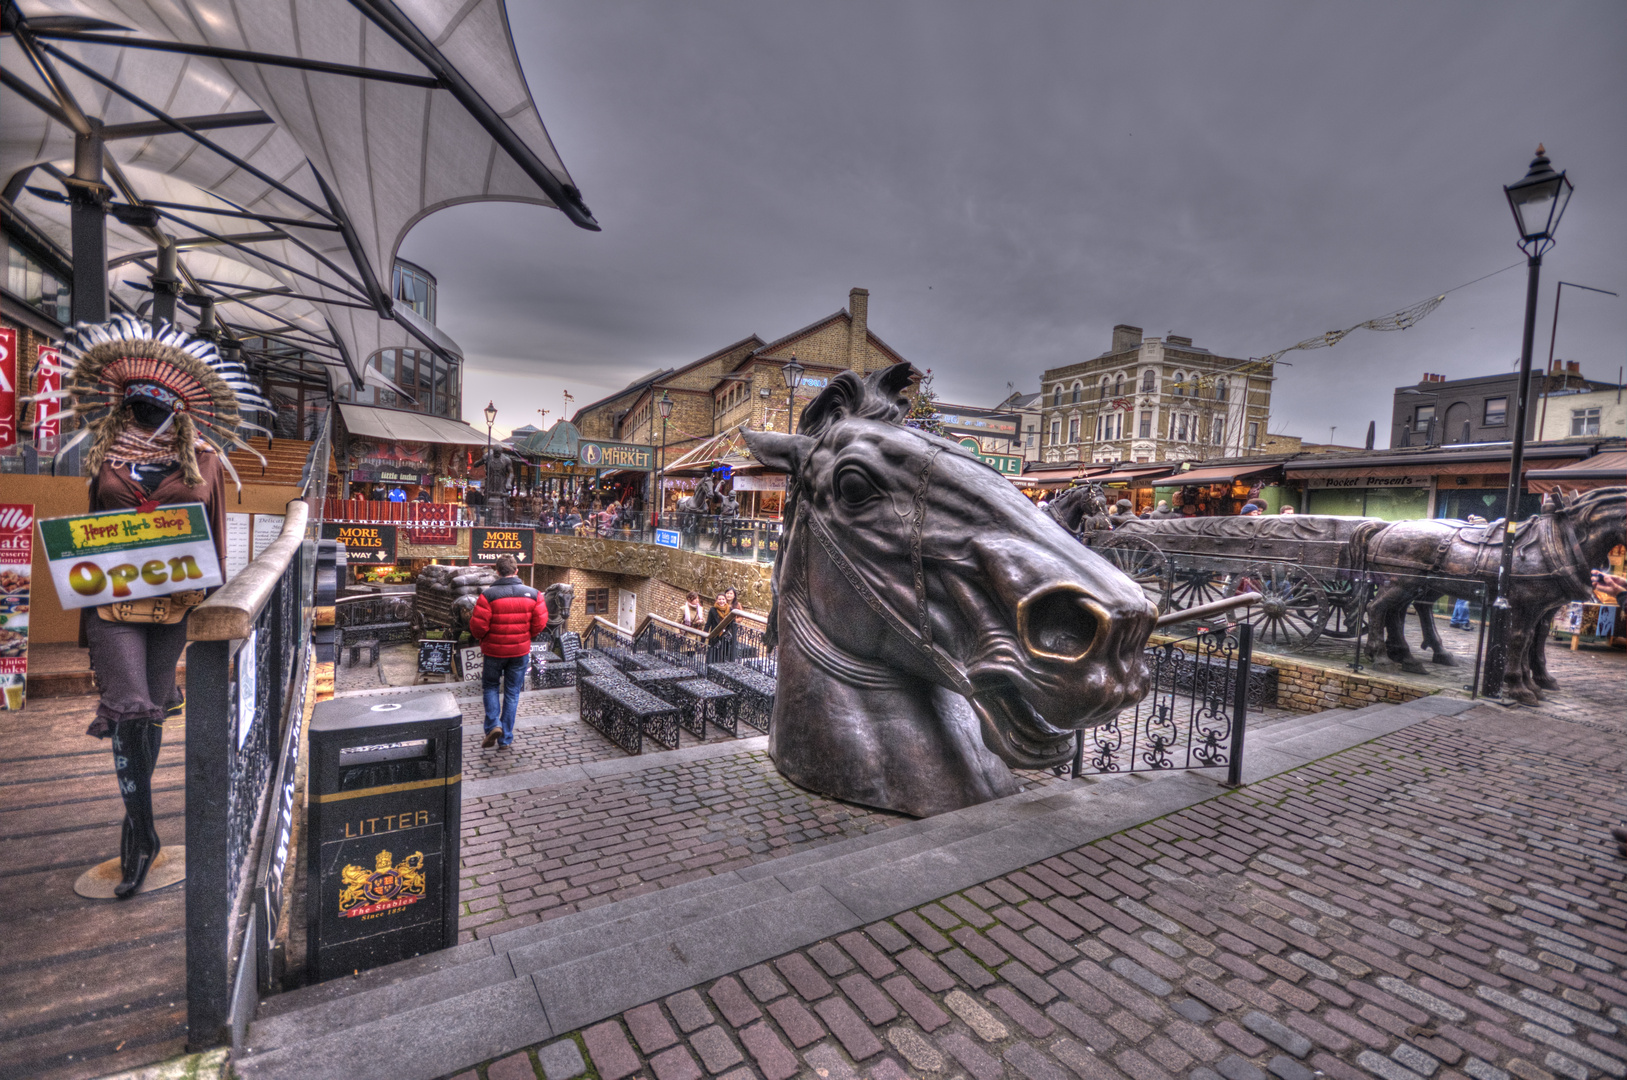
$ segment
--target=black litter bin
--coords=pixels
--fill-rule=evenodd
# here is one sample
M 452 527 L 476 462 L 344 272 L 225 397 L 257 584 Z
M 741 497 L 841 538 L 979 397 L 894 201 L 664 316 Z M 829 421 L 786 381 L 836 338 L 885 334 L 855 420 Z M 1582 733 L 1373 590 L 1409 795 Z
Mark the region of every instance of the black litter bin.
M 310 760 L 308 842 L 308 974 L 319 982 L 457 944 L 462 714 L 450 692 L 441 691 L 388 701 L 365 697 L 332 700 L 315 705 L 310 726 Z

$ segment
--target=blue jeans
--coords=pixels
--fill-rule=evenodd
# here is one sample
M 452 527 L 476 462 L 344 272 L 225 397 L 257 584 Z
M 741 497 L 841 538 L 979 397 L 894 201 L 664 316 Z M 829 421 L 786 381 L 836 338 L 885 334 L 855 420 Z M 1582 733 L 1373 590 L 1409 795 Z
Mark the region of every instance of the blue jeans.
M 482 676 L 485 718 L 483 731 L 488 733 L 500 725 L 502 730 L 500 745 L 511 746 L 519 697 L 530 662 L 529 653 L 516 657 L 508 658 L 484 657 Z
M 1471 627 L 1469 604 L 1467 600 L 1459 599 L 1455 603 L 1450 622 L 1451 627 L 1467 629 Z

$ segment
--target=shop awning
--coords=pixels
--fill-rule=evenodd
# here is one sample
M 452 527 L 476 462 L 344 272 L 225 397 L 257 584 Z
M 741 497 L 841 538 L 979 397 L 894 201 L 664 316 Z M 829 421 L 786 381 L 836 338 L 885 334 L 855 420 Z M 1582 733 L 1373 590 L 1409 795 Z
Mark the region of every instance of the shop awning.
M 1525 481 L 1532 492 L 1548 493 L 1560 490 L 1569 491 L 1589 490 L 1602 487 L 1627 485 L 1627 451 L 1607 451 L 1578 462 L 1558 468 L 1526 471 Z
M 1121 468 L 1111 472 L 1090 476 L 1090 482 L 1102 484 L 1130 483 L 1154 484 L 1164 479 L 1165 475 L 1171 472 L 1171 465 L 1165 464 L 1157 467 L 1136 469 L 1132 468 Z
M 1182 486 L 1218 483 L 1228 483 L 1238 479 L 1253 477 L 1280 469 L 1280 464 L 1273 464 L 1261 466 L 1232 466 L 1197 469 L 1159 479 L 1158 486 Z
M 696 477 L 708 474 L 717 466 L 724 463 L 734 466 L 742 466 L 753 463 L 743 435 L 743 425 L 737 425 L 699 444 L 667 465 L 664 471 L 667 475 Z
M 352 435 L 401 442 L 412 442 L 475 446 L 487 445 L 488 436 L 459 421 L 418 413 L 378 408 L 340 402 L 338 406 L 347 431 Z

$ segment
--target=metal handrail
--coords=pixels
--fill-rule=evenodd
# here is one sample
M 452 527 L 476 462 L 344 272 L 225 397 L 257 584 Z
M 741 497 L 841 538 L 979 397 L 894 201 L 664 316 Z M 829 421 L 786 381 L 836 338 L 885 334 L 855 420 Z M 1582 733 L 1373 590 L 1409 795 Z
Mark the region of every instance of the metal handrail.
M 229 582 L 193 610 L 188 622 L 188 639 L 192 641 L 229 641 L 247 638 L 257 617 L 269 601 L 283 573 L 304 541 L 309 507 L 302 499 L 288 502 L 283 527 L 277 539 Z
M 1159 618 L 1155 623 L 1155 628 L 1178 623 L 1192 622 L 1228 612 L 1239 607 L 1252 605 L 1263 598 L 1260 592 L 1247 592 L 1195 607 L 1172 611 Z

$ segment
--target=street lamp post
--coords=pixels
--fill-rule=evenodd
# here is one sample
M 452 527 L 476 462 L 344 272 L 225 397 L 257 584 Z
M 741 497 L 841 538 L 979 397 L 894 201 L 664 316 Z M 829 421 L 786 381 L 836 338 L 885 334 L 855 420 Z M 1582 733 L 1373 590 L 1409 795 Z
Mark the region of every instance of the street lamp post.
M 1482 693 L 1500 698 L 1508 665 L 1508 642 L 1511 611 L 1507 595 L 1511 579 L 1517 513 L 1521 489 L 1537 301 L 1542 256 L 1554 244 L 1554 234 L 1574 188 L 1563 171 L 1555 172 L 1540 143 L 1525 177 L 1504 189 L 1520 235 L 1519 246 L 1528 256 L 1528 282 L 1504 527 L 1496 592 L 1489 623 L 1488 645 Z
M 787 433 L 794 433 L 795 429 L 794 402 L 796 391 L 800 384 L 805 371 L 804 366 L 799 363 L 793 354 L 783 369 L 783 378 L 788 391 L 788 410 Z
M 654 527 L 659 527 L 659 515 L 664 509 L 664 468 L 667 443 L 667 424 L 672 412 L 673 402 L 664 390 L 657 402 L 657 407 L 662 423 L 661 456 L 658 466 L 656 495 L 652 521 Z
M 482 520 L 490 522 L 490 500 L 492 499 L 491 478 L 492 429 L 497 413 L 494 402 L 489 400 L 488 406 L 483 410 L 488 430 L 488 440 L 484 465 L 485 469 L 484 492 L 484 497 L 482 501 Z

